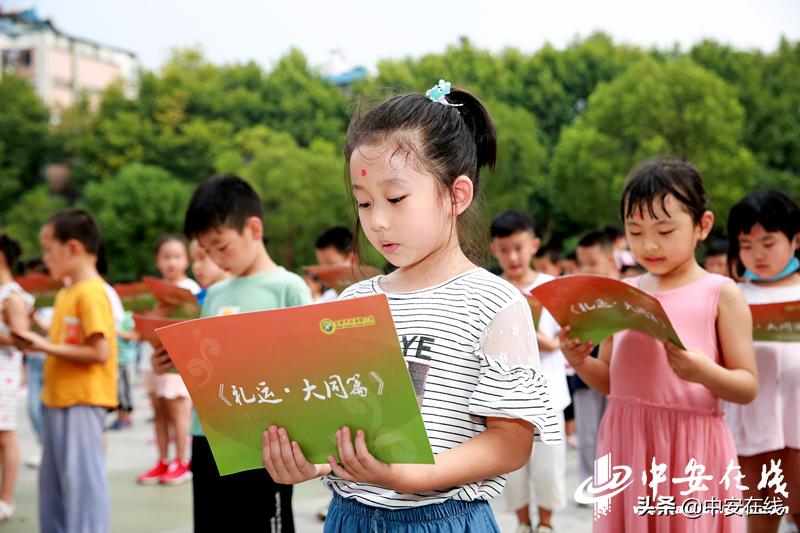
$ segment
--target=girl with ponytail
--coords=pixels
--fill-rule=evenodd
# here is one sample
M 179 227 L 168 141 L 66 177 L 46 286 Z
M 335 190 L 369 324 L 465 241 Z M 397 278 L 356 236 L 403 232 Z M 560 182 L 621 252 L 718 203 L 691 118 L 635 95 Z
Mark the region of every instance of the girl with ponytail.
M 263 436 L 264 466 L 277 483 L 295 483 L 321 476 L 334 495 L 325 524 L 325 531 L 499 531 L 487 501 L 501 494 L 506 475 L 528 462 L 534 437 L 545 442 L 559 441 L 561 437 L 541 370 L 530 308 L 516 287 L 476 265 L 485 246 L 475 238 L 485 232 L 473 230 L 481 218 L 476 199 L 481 189 L 481 170 L 495 164 L 496 138 L 493 121 L 479 98 L 442 81 L 425 94 L 401 94 L 354 118 L 349 126 L 345 153 L 347 182 L 358 212 L 358 229 L 395 269 L 391 274 L 359 282 L 343 292 L 340 299 L 386 294 L 435 457 L 434 465 L 386 464 L 375 459 L 367 449 L 363 428 L 341 428 L 336 434 L 339 460 L 331 456 L 325 465 L 309 464 L 284 428 L 268 427 Z

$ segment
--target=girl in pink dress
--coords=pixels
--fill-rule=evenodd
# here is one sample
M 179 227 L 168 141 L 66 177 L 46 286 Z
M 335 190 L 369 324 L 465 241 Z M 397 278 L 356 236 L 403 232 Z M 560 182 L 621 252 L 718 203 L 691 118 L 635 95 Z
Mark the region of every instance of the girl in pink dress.
M 759 396 L 749 405 L 725 404 L 725 416 L 734 438 L 743 474 L 750 480 L 760 479 L 763 464 L 769 469 L 772 461 L 780 462 L 787 487 L 782 491 L 770 486 L 759 487 L 756 482 L 745 483 L 749 488 L 743 496 L 757 498 L 778 497 L 787 505 L 796 523 L 800 523 L 800 380 L 800 342 L 755 341 L 754 345 L 759 382 Z M 728 224 L 731 259 L 737 259 L 738 273 L 747 280 L 739 285 L 748 304 L 759 304 L 800 301 L 800 266 L 798 244 L 800 240 L 800 207 L 784 193 L 773 191 L 751 193 L 735 205 L 730 212 Z M 748 528 L 752 531 L 778 533 L 781 516 L 748 516 Z
M 695 248 L 712 230 L 714 215 L 706 209 L 706 196 L 698 170 L 683 161 L 658 159 L 645 162 L 629 175 L 622 196 L 621 211 L 633 255 L 648 273 L 625 281 L 657 297 L 687 350 L 636 331 L 622 331 L 601 344 L 599 358 L 589 357 L 593 343 L 569 338 L 569 327 L 559 333 L 564 354 L 583 380 L 593 388 L 609 396 L 609 402 L 599 430 L 596 457 L 611 454 L 611 465 L 625 465 L 632 469 L 631 485 L 610 500 L 610 509 L 595 520 L 595 532 L 744 532 L 744 518 L 711 511 L 716 499 L 721 512 L 727 498 L 741 498 L 741 483 L 733 438 L 723 420 L 719 399 L 742 404 L 752 401 L 758 391 L 753 351 L 750 313 L 739 289 L 730 279 L 704 271 L 695 260 Z M 685 501 L 695 499 L 712 508 L 693 519 L 681 513 Z M 643 517 L 633 510 L 649 499 L 654 510 L 660 501 L 667 514 L 645 513 Z M 690 502 L 685 514 L 695 514 Z

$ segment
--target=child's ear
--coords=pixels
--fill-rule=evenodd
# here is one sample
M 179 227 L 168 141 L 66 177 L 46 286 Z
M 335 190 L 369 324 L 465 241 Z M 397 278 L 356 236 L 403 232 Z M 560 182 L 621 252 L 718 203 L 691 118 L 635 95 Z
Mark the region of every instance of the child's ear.
M 245 228 L 249 230 L 252 235 L 254 240 L 262 241 L 263 237 L 263 222 L 260 218 L 256 217 L 249 217 L 245 224 Z
M 82 243 L 76 239 L 69 239 L 66 243 L 67 250 L 69 251 L 70 255 L 76 255 L 84 248 Z
M 532 239 L 532 246 L 533 254 L 535 255 L 539 250 L 541 246 L 541 239 L 537 237 L 534 236 Z
M 454 215 L 459 215 L 465 211 L 470 205 L 473 199 L 474 189 L 472 181 L 466 175 L 461 175 L 456 178 L 451 186 L 453 205 L 455 211 Z
M 700 240 L 705 240 L 713 228 L 715 218 L 713 213 L 710 211 L 705 211 L 701 217 L 700 221 L 698 225 L 700 233 Z

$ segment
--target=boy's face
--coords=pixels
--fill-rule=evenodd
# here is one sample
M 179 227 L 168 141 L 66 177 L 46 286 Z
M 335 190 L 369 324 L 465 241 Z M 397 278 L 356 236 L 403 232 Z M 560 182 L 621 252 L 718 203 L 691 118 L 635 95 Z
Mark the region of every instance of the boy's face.
M 558 267 L 564 275 L 573 275 L 579 272 L 577 261 L 571 258 L 566 258 L 558 262 Z
M 317 264 L 323 266 L 349 266 L 351 263 L 351 254 L 344 254 L 338 250 L 335 246 L 327 246 L 329 247 L 315 249 L 315 255 Z
M 551 258 L 547 255 L 543 255 L 542 257 L 538 257 L 533 259 L 534 268 L 538 271 L 543 273 L 557 277 L 561 275 L 561 272 L 559 266 L 551 260 Z
M 503 271 L 504 275 L 510 278 L 521 278 L 530 270 L 531 260 L 538 249 L 540 244 L 540 240 L 534 236 L 531 231 L 522 230 L 505 237 L 494 237 L 491 242 L 490 247 L 491 252 L 497 260 Z
M 576 252 L 578 260 L 579 269 L 581 273 L 611 277 L 617 277 L 617 272 L 614 260 L 613 252 L 609 250 L 605 250 L 599 245 L 585 246 L 578 246 Z
M 227 276 L 226 272 L 219 267 L 203 249 L 196 240 L 193 240 L 190 245 L 191 268 L 194 275 L 201 287 L 205 288 L 223 279 Z
M 56 239 L 53 232 L 53 228 L 51 224 L 46 224 L 41 229 L 39 235 L 39 239 L 43 254 L 43 260 L 52 278 L 60 280 L 69 275 L 70 267 L 74 254 L 72 249 L 75 245 L 75 241 L 70 241 L 63 243 Z
M 730 274 L 728 268 L 727 254 L 718 254 L 716 255 L 708 255 L 705 260 L 704 267 L 708 272 L 722 275 L 728 277 Z
M 197 236 L 197 241 L 206 253 L 210 256 L 211 260 L 223 270 L 236 277 L 244 275 L 255 261 L 259 248 L 264 246 L 261 240 L 261 221 L 255 217 L 251 217 L 245 224 L 241 232 L 229 226 L 225 226 L 208 230 Z

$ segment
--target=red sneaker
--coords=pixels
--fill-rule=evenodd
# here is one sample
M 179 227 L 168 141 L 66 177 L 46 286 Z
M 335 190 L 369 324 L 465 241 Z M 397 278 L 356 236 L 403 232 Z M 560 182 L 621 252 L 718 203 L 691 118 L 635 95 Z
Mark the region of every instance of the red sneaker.
M 145 485 L 149 485 L 158 484 L 162 476 L 167 473 L 169 465 L 161 460 L 160 459 L 155 466 L 137 478 L 137 483 Z
M 176 460 L 170 463 L 166 472 L 160 478 L 160 483 L 164 485 L 180 485 L 187 482 L 192 479 L 192 473 L 188 462 L 184 462 Z

